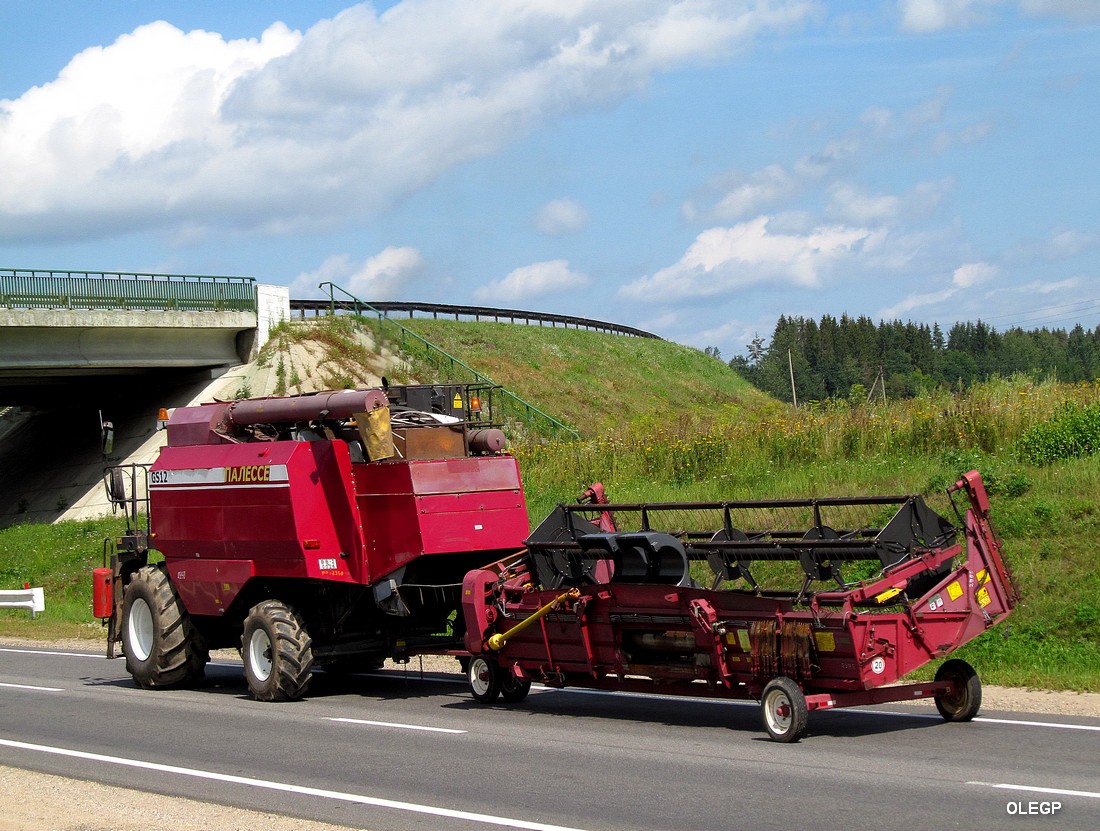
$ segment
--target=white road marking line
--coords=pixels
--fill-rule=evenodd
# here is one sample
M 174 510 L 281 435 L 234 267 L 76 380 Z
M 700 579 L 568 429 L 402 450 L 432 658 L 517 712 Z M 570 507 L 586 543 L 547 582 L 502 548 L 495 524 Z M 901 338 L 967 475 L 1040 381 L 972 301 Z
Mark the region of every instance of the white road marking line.
M 122 766 L 253 787 L 271 791 L 286 792 L 363 805 L 462 820 L 476 823 L 535 831 L 585 831 L 579 829 L 537 822 L 445 808 L 297 785 L 169 765 L 43 745 L 0 739 L 0 746 Z
M 692 701 L 705 704 L 744 706 L 758 706 L 757 702 L 732 699 L 714 699 L 622 691 L 597 690 L 577 687 L 561 688 L 534 685 L 531 693 L 548 692 L 601 696 L 630 697 L 641 699 L 676 701 Z M 996 718 L 978 716 L 972 721 L 979 722 L 1100 732 L 1100 725 L 1085 725 Z M 834 708 L 826 711 L 834 713 L 846 713 L 881 716 L 886 715 L 909 718 L 942 720 L 937 714 L 914 713 L 853 708 Z M 93 653 L 74 653 L 0 647 L 0 652 L 90 658 L 104 657 Z M 418 670 L 412 673 L 405 671 L 403 675 L 413 675 L 414 679 L 453 684 L 467 685 L 466 679 L 450 678 L 444 675 L 425 673 L 422 679 Z M 391 679 L 402 670 L 392 670 L 384 672 L 372 672 L 358 673 L 364 676 Z M 238 667 L 242 664 L 211 661 L 209 665 L 217 667 Z M 405 726 L 380 723 L 379 726 Z
M 464 734 L 469 732 L 465 730 L 445 728 L 408 724 L 356 719 L 350 718 L 326 717 L 322 720 L 337 722 L 391 728 L 398 728 L 418 731 L 435 732 L 453 734 Z
M 1084 791 L 1005 783 L 995 783 L 975 781 L 968 781 L 968 785 L 982 786 L 1000 789 L 1015 790 L 1066 796 L 1077 796 L 1100 799 L 1100 792 Z
M 0 687 L 20 689 L 35 691 L 52 692 L 61 692 L 65 690 L 61 688 L 57 688 L 37 686 L 26 685 L 10 683 L 4 683 L 0 682 Z
M 82 653 L 51 651 L 32 649 L 28 649 L 6 648 L 0 647 L 0 652 L 41 655 L 70 657 L 93 658 L 106 660 L 105 655 L 97 653 Z
M 1100 725 L 1086 725 L 998 718 L 980 716 L 973 718 L 975 722 L 1066 729 L 1100 732 Z M 825 712 L 844 713 L 881 716 L 886 715 L 909 718 L 942 721 L 942 717 L 937 714 L 931 714 L 881 710 L 870 710 L 859 708 L 839 708 L 825 711 Z
M 1080 730 L 1100 732 L 1100 725 L 1088 725 L 1057 723 L 981 717 L 976 717 L 973 721 L 980 722 L 1054 728 Z

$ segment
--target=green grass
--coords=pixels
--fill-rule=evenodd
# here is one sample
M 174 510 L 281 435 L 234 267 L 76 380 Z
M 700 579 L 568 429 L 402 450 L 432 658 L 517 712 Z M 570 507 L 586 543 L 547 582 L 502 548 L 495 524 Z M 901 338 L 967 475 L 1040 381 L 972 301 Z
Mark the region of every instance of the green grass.
M 1041 465 L 1028 461 L 1028 431 L 1063 423 L 1067 403 L 1087 409 L 1100 399 L 1100 384 L 1037 384 L 1024 377 L 985 383 L 962 395 L 935 394 L 887 406 L 792 410 L 718 411 L 708 423 L 695 422 L 688 428 L 672 419 L 656 427 L 647 421 L 624 426 L 589 441 L 551 444 L 531 443 L 517 447 L 533 517 L 542 517 L 559 502 L 572 502 L 587 483 L 601 480 L 613 502 L 676 501 L 921 493 L 935 509 L 951 518 L 944 489 L 969 469 L 980 469 L 990 488 L 993 521 L 1003 537 L 1006 558 L 1014 572 L 1024 600 L 1009 620 L 956 654 L 973 662 L 989 684 L 1100 691 L 1100 572 L 1095 565 L 1093 541 L 1100 535 L 1100 456 L 1073 457 Z
M 13 526 L 0 532 L 0 589 L 21 588 L 25 583 L 45 589 L 45 610 L 32 620 L 27 610 L 0 609 L 0 635 L 40 638 L 104 638 L 102 625 L 91 617 L 91 573 L 93 568 L 103 565 L 103 543 L 105 538 L 115 536 L 124 529 L 124 520 L 120 517 L 105 517 L 97 520 L 66 521 L 50 525 L 26 524 Z
M 1024 599 L 1010 619 L 955 654 L 973 662 L 987 683 L 1057 689 L 1100 690 L 1100 574 L 1093 549 L 1100 536 L 1100 456 L 1080 441 L 1066 454 L 1048 437 L 1085 434 L 1100 399 L 1100 383 L 1064 385 L 1018 377 L 981 384 L 960 395 L 938 392 L 887 405 L 788 408 L 749 387 L 719 361 L 675 344 L 574 330 L 417 320 L 410 324 L 425 337 L 541 407 L 582 429 L 585 441 L 519 441 L 514 449 L 522 467 L 531 521 L 538 522 L 560 502 L 572 502 L 587 484 L 601 480 L 614 501 L 674 501 L 919 493 L 950 519 L 944 488 L 969 469 L 980 469 L 990 489 L 993 516 Z M 0 586 L 43 585 L 47 590 L 47 612 L 32 622 L 26 612 L 0 611 L 0 635 L 96 635 L 102 630 L 90 618 L 90 570 L 101 561 L 102 537 L 117 533 L 118 522 L 107 520 L 49 526 L 19 526 L 0 532 Z M 421 364 L 419 381 L 446 380 Z
M 627 423 L 637 422 L 657 424 L 672 420 L 682 421 L 704 417 L 718 408 L 729 407 L 752 410 L 775 406 L 774 401 L 754 388 L 722 362 L 691 348 L 670 342 L 557 327 L 539 327 L 487 322 L 459 322 L 418 318 L 401 323 L 527 401 L 579 431 L 584 437 L 601 434 Z

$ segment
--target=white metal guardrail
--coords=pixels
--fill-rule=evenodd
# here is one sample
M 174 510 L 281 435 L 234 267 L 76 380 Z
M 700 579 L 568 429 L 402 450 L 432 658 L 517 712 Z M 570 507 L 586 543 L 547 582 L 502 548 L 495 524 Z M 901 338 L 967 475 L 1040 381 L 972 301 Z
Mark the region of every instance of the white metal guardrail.
M 0 590 L 0 608 L 28 609 L 31 613 L 32 619 L 39 612 L 45 611 L 44 588 L 27 588 L 20 590 Z

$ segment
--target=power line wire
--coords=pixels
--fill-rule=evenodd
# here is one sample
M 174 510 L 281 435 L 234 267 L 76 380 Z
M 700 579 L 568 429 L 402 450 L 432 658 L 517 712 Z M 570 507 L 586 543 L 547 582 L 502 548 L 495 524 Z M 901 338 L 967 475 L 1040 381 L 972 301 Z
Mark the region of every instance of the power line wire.
M 1031 314 L 1037 316 L 1021 318 L 1010 325 L 1015 325 L 1044 320 L 1050 317 L 1049 313 L 1055 313 L 1065 309 L 1076 309 L 1075 313 L 1065 316 L 1055 315 L 1056 318 L 1063 320 L 1072 318 L 1081 313 L 1096 311 L 1100 311 L 1100 299 L 1089 299 L 1066 304 L 1038 308 L 1022 314 Z M 987 321 L 1018 317 L 1020 313 L 1008 313 L 1000 315 L 984 316 L 983 319 Z

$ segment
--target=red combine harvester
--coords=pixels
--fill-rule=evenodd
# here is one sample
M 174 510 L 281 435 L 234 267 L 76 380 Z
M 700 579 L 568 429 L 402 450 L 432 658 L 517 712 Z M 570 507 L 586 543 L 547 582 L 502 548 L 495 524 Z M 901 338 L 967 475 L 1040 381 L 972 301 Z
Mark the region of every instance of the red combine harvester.
M 981 702 L 981 684 L 972 666 L 956 658 L 943 663 L 932 683 L 894 684 L 907 673 L 951 652 L 1006 617 L 1019 599 L 989 521 L 989 504 L 979 474 L 970 472 L 951 489 L 969 500 L 958 530 L 916 496 L 626 505 L 602 504 L 602 489 L 588 490 L 589 504 L 559 507 L 528 539 L 526 552 L 465 576 L 463 596 L 471 689 L 478 701 L 522 701 L 534 680 L 552 687 L 572 686 L 681 695 L 754 699 L 761 702 L 764 726 L 775 741 L 794 742 L 805 732 L 809 711 L 932 697 L 945 720 L 962 721 L 975 717 Z M 752 572 L 765 562 L 772 572 L 794 571 L 798 590 L 776 591 L 761 588 Z M 708 563 L 714 581 L 703 588 L 691 574 L 695 561 Z M 870 578 L 847 583 L 842 568 L 861 568 Z
M 108 496 L 127 511 L 128 533 L 106 544 L 107 565 L 94 571 L 94 613 L 108 624 L 108 658 L 120 641 L 130 674 L 143 688 L 182 686 L 201 678 L 211 648 L 240 648 L 250 693 L 259 700 L 291 700 L 304 694 L 315 664 L 329 671 L 357 671 L 422 653 L 453 654 L 466 665 L 474 699 L 521 701 L 535 680 L 545 684 L 760 700 L 767 730 L 778 741 L 794 741 L 804 732 L 809 710 L 932 696 L 947 720 L 969 720 L 979 709 L 981 687 L 973 668 L 959 660 L 946 661 L 932 683 L 891 685 L 906 673 L 957 648 L 1006 617 L 1018 598 L 988 519 L 988 503 L 978 473 L 968 474 L 952 489 L 970 502 L 957 528 L 913 496 L 608 506 L 599 485 L 588 488 L 580 504 L 560 506 L 531 534 L 517 465 L 491 415 L 491 387 L 441 385 L 391 387 L 223 402 L 175 409 L 166 420 L 168 442 L 153 465 L 109 468 L 106 477 Z M 792 579 L 797 589 L 775 591 L 760 584 Z
M 369 669 L 387 658 L 463 649 L 459 588 L 466 572 L 520 548 L 530 528 L 516 460 L 501 453 L 505 436 L 482 414 L 480 396 L 485 393 L 488 417 L 492 388 L 453 385 L 395 387 L 244 400 L 174 409 L 166 422 L 168 442 L 152 467 L 126 466 L 108 469 L 105 483 L 111 500 L 128 508 L 128 534 L 108 543 L 109 566 L 95 571 L 95 614 L 108 622 L 108 658 L 119 640 L 135 682 L 144 687 L 182 686 L 202 676 L 211 648 L 240 647 L 251 694 L 262 700 L 288 700 L 303 695 L 315 663 L 331 670 Z M 150 563 L 151 549 L 163 553 L 163 563 Z

